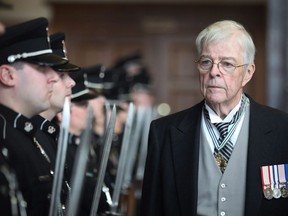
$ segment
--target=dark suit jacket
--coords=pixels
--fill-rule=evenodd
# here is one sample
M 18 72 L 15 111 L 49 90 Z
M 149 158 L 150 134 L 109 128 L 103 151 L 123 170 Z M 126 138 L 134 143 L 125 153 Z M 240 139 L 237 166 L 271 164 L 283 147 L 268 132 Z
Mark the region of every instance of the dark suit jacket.
M 199 139 L 202 108 L 204 103 L 203 101 L 193 107 L 169 116 L 153 121 L 150 128 L 148 152 L 146 163 L 142 194 L 141 209 L 141 216 L 197 216 L 197 210 L 198 167 L 199 151 Z M 268 200 L 263 197 L 260 169 L 261 166 L 288 163 L 288 115 L 282 112 L 276 110 L 256 103 L 250 97 L 250 112 L 249 135 L 246 182 L 245 216 L 288 216 L 288 198 L 283 198 Z

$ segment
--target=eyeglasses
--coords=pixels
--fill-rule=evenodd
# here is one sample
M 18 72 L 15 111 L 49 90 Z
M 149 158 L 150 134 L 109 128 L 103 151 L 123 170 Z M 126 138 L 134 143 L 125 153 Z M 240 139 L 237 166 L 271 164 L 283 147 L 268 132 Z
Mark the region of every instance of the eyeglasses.
M 236 65 L 230 62 L 228 61 L 230 60 L 223 59 L 217 63 L 216 63 L 210 58 L 204 57 L 202 57 L 198 60 L 194 62 L 197 63 L 199 71 L 204 74 L 205 73 L 210 72 L 214 64 L 216 64 L 219 71 L 223 74 L 232 74 L 235 70 L 236 68 L 244 66 L 249 64 Z

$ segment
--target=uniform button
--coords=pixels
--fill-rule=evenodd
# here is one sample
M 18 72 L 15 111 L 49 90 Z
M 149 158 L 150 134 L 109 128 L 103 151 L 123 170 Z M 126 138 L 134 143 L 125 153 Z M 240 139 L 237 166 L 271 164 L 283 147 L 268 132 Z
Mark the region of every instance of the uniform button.
M 221 199 L 222 202 L 225 202 L 226 200 L 225 196 L 224 198 L 223 196 Z
M 220 214 L 221 216 L 225 216 L 226 214 L 223 210 Z
M 226 186 L 223 182 L 221 185 L 221 188 L 225 188 Z

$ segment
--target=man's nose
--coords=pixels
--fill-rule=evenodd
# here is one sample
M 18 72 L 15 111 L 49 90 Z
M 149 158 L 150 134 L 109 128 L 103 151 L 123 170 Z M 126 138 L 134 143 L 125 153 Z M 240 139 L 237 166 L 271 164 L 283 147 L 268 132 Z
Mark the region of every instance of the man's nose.
M 218 63 L 214 63 L 213 61 L 213 64 L 210 70 L 210 74 L 213 76 L 216 76 L 220 74 L 221 73 L 219 65 L 219 61 Z

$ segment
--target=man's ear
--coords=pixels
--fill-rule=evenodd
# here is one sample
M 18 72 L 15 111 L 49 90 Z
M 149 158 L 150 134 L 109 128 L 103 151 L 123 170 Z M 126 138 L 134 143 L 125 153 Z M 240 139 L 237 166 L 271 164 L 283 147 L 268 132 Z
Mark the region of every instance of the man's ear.
M 0 68 L 0 83 L 1 83 L 6 86 L 14 86 L 16 78 L 15 70 L 12 66 L 6 65 L 1 65 Z
M 255 71 L 255 66 L 254 64 L 250 64 L 249 66 L 248 64 L 248 67 L 245 73 L 244 78 L 242 84 L 243 87 L 251 80 Z

